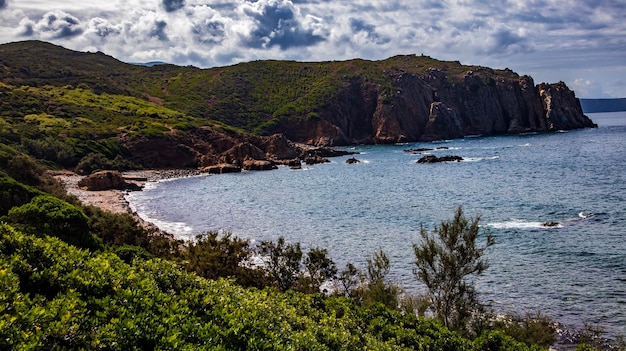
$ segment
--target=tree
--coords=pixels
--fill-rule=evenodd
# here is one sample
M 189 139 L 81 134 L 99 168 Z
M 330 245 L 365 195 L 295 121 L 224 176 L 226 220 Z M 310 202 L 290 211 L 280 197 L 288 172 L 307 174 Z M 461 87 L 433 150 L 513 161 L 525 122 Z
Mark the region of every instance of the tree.
M 186 269 L 206 278 L 211 279 L 217 279 L 221 277 L 230 277 L 235 279 L 240 285 L 249 285 L 253 269 L 246 266 L 247 261 L 250 259 L 252 252 L 248 240 L 233 237 L 231 233 L 226 233 L 219 238 L 218 232 L 209 232 L 196 236 L 196 240 L 189 242 L 185 251 L 186 263 Z
M 294 244 L 286 244 L 284 238 L 280 237 L 275 245 L 272 241 L 262 241 L 259 247 L 259 254 L 263 257 L 265 268 L 268 273 L 270 279 L 277 288 L 281 291 L 286 291 L 294 288 L 301 274 L 301 261 L 303 254 L 301 248 L 300 243 Z
M 362 301 L 366 306 L 375 303 L 381 303 L 387 307 L 393 309 L 398 309 L 400 289 L 396 284 L 388 283 L 386 278 L 390 270 L 390 262 L 385 252 L 381 249 L 367 259 L 367 273 L 365 279 L 367 282 L 361 288 Z
M 337 268 L 334 262 L 328 257 L 328 253 L 326 249 L 316 248 L 311 248 L 304 258 L 304 265 L 306 269 L 306 274 L 301 276 L 298 286 L 299 290 L 304 292 L 311 293 L 319 292 L 323 283 L 334 278 L 337 273 Z
M 485 247 L 478 245 L 480 215 L 469 221 L 463 214 L 462 206 L 459 206 L 452 221 L 442 221 L 440 226 L 435 228 L 431 235 L 422 227 L 420 232 L 423 242 L 419 245 L 413 245 L 416 260 L 414 274 L 418 280 L 424 283 L 427 288 L 427 294 L 431 304 L 431 308 L 437 318 L 441 320 L 448 328 L 460 331 L 467 330 L 468 322 L 475 313 L 481 311 L 483 306 L 479 303 L 471 277 L 482 273 L 488 266 L 487 262 L 482 257 L 485 249 L 495 243 L 491 234 L 487 234 Z

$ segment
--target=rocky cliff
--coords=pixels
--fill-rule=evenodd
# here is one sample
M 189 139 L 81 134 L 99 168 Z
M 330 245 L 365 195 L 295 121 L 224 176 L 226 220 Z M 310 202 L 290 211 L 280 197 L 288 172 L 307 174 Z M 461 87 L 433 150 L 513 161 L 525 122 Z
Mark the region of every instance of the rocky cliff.
M 427 141 L 458 138 L 469 135 L 486 135 L 564 130 L 597 126 L 582 111 L 580 103 L 571 90 L 562 82 L 551 84 L 542 83 L 535 85 L 531 77 L 518 75 L 510 71 L 498 74 L 488 68 L 481 67 L 476 70 L 470 70 L 464 73 L 460 79 L 452 79 L 444 70 L 432 69 L 421 75 L 406 73 L 399 73 L 392 77 L 394 93 L 384 97 L 379 87 L 359 79 L 355 79 L 346 84 L 336 100 L 320 111 L 318 118 L 284 124 L 276 129 L 291 139 L 317 145 L 341 145 L 359 143 L 392 143 L 412 141 Z

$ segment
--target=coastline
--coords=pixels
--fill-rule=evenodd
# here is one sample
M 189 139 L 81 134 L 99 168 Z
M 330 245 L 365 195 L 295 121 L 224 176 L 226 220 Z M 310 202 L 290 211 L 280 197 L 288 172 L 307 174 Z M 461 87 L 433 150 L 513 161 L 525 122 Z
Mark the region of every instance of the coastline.
M 72 171 L 66 170 L 50 172 L 53 177 L 61 182 L 68 194 L 75 196 L 83 205 L 96 207 L 108 212 L 121 214 L 125 213 L 133 215 L 144 225 L 155 226 L 145 221 L 132 211 L 126 198 L 126 196 L 130 190 L 120 190 L 116 189 L 93 191 L 80 187 L 78 183 L 87 176 L 80 175 Z M 174 169 L 154 170 L 143 170 L 127 171 L 121 172 L 126 182 L 135 184 L 142 188 L 149 182 L 156 182 L 167 179 L 182 178 L 202 174 L 200 171 L 192 169 Z

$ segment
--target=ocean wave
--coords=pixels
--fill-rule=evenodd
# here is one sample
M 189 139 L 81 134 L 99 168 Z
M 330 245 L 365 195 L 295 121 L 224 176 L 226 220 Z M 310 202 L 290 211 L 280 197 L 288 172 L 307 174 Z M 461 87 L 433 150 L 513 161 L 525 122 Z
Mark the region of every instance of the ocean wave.
M 512 220 L 500 222 L 491 222 L 486 225 L 496 229 L 549 229 L 562 228 L 562 224 L 554 222 L 527 221 L 516 219 L 512 219 Z
M 501 157 L 499 156 L 490 156 L 488 157 L 463 157 L 463 162 L 476 162 L 488 160 L 493 160 L 498 159 Z

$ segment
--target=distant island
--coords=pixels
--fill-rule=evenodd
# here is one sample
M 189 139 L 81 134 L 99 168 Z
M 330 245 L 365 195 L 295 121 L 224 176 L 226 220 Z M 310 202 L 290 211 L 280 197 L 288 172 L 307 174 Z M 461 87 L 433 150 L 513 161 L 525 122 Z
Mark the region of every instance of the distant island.
M 626 111 L 626 98 L 602 99 L 595 99 L 579 98 L 584 113 L 616 112 L 622 111 Z

